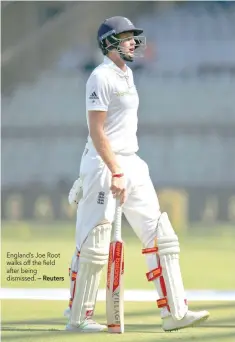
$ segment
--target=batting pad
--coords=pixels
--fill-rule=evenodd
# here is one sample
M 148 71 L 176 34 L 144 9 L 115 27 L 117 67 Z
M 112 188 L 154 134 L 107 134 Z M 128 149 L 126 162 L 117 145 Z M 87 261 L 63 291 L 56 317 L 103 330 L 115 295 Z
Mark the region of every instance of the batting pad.
M 144 249 L 143 252 L 146 256 L 148 266 L 150 271 L 146 274 L 149 281 L 154 281 L 155 286 L 159 294 L 160 298 L 157 302 L 159 308 L 167 307 L 174 319 L 179 320 L 183 318 L 187 311 L 187 305 L 185 299 L 185 293 L 179 263 L 179 255 L 180 251 L 178 238 L 173 229 L 168 217 L 167 213 L 162 213 L 159 219 L 155 238 L 151 245 Z
M 75 291 L 71 309 L 70 324 L 75 325 L 79 325 L 87 318 L 92 317 L 95 307 L 97 294 L 99 286 L 101 273 L 103 268 L 107 262 L 108 258 L 111 229 L 111 224 L 104 224 L 96 227 L 91 231 L 81 248 L 79 258 L 79 271 L 76 278 L 75 287 Z
M 78 325 L 82 323 L 85 319 L 93 316 L 96 300 L 97 293 L 100 281 L 101 272 L 104 265 L 90 264 L 81 264 L 79 270 L 79 275 L 76 280 L 76 285 L 75 296 L 74 296 L 71 310 L 70 323 L 73 325 Z

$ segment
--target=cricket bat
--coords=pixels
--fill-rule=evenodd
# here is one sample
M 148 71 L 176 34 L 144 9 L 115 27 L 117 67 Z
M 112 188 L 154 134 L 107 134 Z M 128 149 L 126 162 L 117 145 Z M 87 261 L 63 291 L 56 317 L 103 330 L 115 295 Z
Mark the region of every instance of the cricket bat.
M 111 239 L 109 252 L 108 267 L 107 272 L 106 295 L 106 309 L 108 332 L 111 333 L 124 333 L 124 286 L 123 282 L 124 270 L 124 244 L 121 237 L 121 228 L 122 212 L 122 208 L 117 200 L 113 232 L 113 238 Z

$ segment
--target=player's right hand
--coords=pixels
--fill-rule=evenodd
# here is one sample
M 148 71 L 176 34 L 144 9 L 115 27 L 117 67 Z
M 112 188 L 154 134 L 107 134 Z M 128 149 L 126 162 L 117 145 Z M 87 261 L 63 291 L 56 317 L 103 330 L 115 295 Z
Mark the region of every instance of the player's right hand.
M 125 202 L 126 198 L 126 189 L 124 180 L 124 176 L 122 173 L 122 176 L 114 176 L 118 174 L 114 174 L 113 176 L 112 174 L 111 186 L 111 190 L 114 198 L 119 198 L 120 203 L 121 205 Z

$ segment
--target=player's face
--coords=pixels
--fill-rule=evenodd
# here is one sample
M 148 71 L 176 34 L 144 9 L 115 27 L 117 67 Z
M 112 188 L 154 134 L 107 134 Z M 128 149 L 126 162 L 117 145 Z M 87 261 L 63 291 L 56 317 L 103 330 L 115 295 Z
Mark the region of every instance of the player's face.
M 135 43 L 134 34 L 131 32 L 125 32 L 127 33 L 122 33 L 118 35 L 118 38 L 122 40 L 121 44 L 120 42 L 120 46 L 121 48 L 123 53 L 130 56 L 131 57 L 133 57 L 135 49 L 136 41 Z

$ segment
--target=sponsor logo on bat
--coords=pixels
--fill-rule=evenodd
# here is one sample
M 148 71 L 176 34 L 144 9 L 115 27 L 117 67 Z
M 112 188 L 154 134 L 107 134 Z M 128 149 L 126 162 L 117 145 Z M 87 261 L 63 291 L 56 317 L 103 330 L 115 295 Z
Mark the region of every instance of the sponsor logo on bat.
M 122 252 L 122 244 L 121 242 L 117 242 L 115 247 L 114 256 L 114 273 L 113 290 L 114 293 L 116 289 L 117 289 L 120 283 L 120 276 L 122 269 L 122 262 L 121 258 Z

